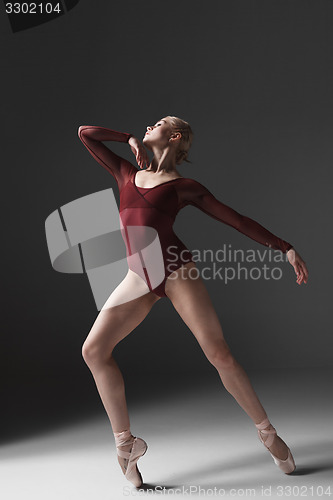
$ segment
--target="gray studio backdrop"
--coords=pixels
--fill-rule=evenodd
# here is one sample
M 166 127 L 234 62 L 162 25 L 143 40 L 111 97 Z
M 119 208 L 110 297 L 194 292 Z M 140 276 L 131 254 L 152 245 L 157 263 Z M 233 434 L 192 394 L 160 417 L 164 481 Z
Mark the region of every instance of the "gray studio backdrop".
M 91 157 L 77 136 L 79 125 L 99 125 L 143 137 L 146 127 L 167 114 L 176 115 L 190 122 L 195 135 L 189 158 L 193 163 L 179 166 L 180 174 L 200 181 L 220 200 L 253 219 L 293 245 L 307 263 L 310 274 L 308 284 L 297 285 L 294 270 L 286 260 L 277 264 L 283 273 L 281 279 L 206 280 L 206 284 L 228 342 L 236 358 L 247 370 L 293 367 L 325 367 L 331 365 L 331 254 L 332 116 L 333 4 L 329 1 L 182 1 L 177 4 L 164 1 L 95 2 L 83 0 L 62 18 L 12 34 L 6 15 L 0 15 L 2 54 L 2 109 L 1 132 L 4 258 L 2 267 L 3 313 L 2 345 L 3 361 L 1 366 L 8 423 L 33 413 L 30 422 L 51 418 L 55 413 L 66 414 L 99 404 L 91 375 L 81 356 L 81 347 L 98 313 L 86 275 L 57 273 L 52 267 L 45 239 L 45 220 L 54 210 L 78 198 L 112 187 L 119 203 L 116 180 Z M 116 347 L 115 356 L 133 393 L 140 373 L 145 373 L 168 388 L 170 374 L 195 377 L 214 372 L 192 334 L 167 298 L 157 302 L 145 320 Z M 173 229 L 190 250 L 226 248 L 261 251 L 267 248 L 195 208 L 188 206 L 180 212 Z M 106 143 L 114 151 L 137 165 L 128 144 Z M 264 262 L 272 267 L 268 251 Z

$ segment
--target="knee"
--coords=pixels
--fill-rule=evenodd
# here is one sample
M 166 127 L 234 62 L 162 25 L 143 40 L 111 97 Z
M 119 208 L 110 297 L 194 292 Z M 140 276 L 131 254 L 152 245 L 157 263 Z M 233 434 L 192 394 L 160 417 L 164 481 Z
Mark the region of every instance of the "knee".
M 228 369 L 229 370 L 235 368 L 237 362 L 230 350 L 229 346 L 225 342 L 213 348 L 207 357 L 211 364 L 217 369 L 224 370 Z
M 107 353 L 101 349 L 99 345 L 93 342 L 85 341 L 82 347 L 82 356 L 87 365 L 91 367 L 105 363 L 111 358 L 112 353 Z

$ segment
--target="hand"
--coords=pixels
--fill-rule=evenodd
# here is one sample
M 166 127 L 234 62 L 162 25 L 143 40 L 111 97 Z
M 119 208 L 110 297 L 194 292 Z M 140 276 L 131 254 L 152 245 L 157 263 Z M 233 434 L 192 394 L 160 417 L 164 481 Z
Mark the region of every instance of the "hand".
M 145 163 L 148 168 L 150 161 L 146 150 L 139 140 L 135 137 L 133 136 L 129 139 L 128 143 L 130 146 L 133 153 L 135 154 L 137 163 L 142 170 L 143 167 Z
M 287 251 L 287 256 L 290 263 L 294 268 L 296 275 L 297 273 L 297 278 L 296 282 L 300 285 L 304 280 L 305 285 L 306 284 L 308 279 L 308 270 L 305 263 L 301 257 L 293 247 Z

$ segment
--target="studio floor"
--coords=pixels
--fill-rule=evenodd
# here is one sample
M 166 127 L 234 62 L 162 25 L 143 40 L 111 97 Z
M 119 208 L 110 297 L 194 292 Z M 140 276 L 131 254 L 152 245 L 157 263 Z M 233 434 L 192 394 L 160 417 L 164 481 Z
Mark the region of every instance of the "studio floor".
M 89 500 L 108 500 L 126 497 L 150 497 L 154 495 L 185 498 L 191 497 L 236 498 L 243 497 L 268 498 L 329 498 L 333 493 L 333 435 L 332 370 L 314 368 L 294 370 L 258 372 L 247 372 L 272 423 L 293 452 L 297 468 L 292 475 L 284 475 L 274 463 L 268 451 L 259 440 L 254 424 L 220 383 L 210 384 L 203 378 L 195 382 L 189 377 L 178 375 L 180 389 L 174 394 L 170 391 L 149 398 L 133 399 L 129 390 L 128 403 L 132 433 L 145 439 L 148 445 L 147 453 L 139 460 L 138 465 L 144 480 L 143 488 L 138 490 L 124 478 L 117 461 L 115 444 L 110 424 L 102 409 L 91 417 L 51 430 L 6 443 L 1 446 L 1 497 L 5 500 Z

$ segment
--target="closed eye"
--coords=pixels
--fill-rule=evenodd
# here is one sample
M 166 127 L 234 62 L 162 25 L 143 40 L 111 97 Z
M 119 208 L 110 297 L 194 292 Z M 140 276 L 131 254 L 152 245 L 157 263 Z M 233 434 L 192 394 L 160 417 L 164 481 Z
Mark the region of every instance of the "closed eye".
M 156 127 L 162 125 L 162 123 L 158 123 L 153 126 L 147 126 L 147 128 L 152 127 L 150 128 Z

